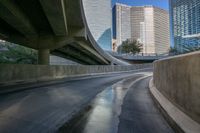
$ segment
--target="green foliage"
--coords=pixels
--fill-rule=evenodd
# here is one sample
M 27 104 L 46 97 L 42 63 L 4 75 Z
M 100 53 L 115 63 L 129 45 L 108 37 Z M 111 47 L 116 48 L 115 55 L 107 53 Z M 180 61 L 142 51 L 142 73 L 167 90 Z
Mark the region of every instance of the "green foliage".
M 196 46 L 194 46 L 182 45 L 182 51 L 176 50 L 178 49 L 174 47 L 174 48 L 171 47 L 169 51 L 169 53 L 176 54 L 183 54 L 192 52 L 197 51 L 199 51 L 200 49 L 200 47 Z
M 122 44 L 118 47 L 117 51 L 120 53 L 126 53 L 135 54 L 140 52 L 141 50 L 142 44 L 140 43 L 136 40 L 131 40 L 127 39 L 127 40 L 122 42 Z
M 200 50 L 200 46 L 191 46 L 183 45 L 183 48 L 186 54 L 187 53 L 197 51 L 199 51 Z
M 177 49 L 176 48 L 170 47 L 169 52 L 169 53 L 173 53 L 174 54 L 178 53 Z
M 2 45 L 1 43 L 0 45 L 5 47 L 3 48 L 8 50 L 5 50 L 1 52 L 0 53 L 0 63 L 3 64 L 1 63 L 12 64 L 37 64 L 37 51 L 29 48 L 24 47 L 19 45 L 13 44 L 6 42 L 6 44 Z

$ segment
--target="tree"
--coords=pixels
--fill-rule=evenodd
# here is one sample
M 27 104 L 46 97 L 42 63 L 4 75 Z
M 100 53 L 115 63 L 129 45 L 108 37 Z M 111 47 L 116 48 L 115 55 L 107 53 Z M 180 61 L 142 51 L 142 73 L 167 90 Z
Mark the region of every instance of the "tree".
M 168 53 L 173 55 L 178 53 L 178 50 L 174 47 L 170 47 L 169 51 L 170 52 Z
M 37 64 L 37 51 L 29 48 L 24 47 L 19 45 L 13 44 L 7 42 L 7 43 L 4 47 L 8 50 L 6 50 L 2 52 L 0 52 L 0 63 L 4 63 L 19 64 Z
M 138 42 L 140 41 L 138 41 L 133 39 L 133 40 L 128 39 L 124 41 L 123 41 L 121 45 L 118 47 L 117 51 L 120 53 L 128 53 L 135 54 L 141 52 L 141 50 L 142 44 Z
M 200 50 L 200 47 L 198 46 L 192 46 L 186 45 L 182 45 L 182 51 L 179 50 L 178 51 L 176 47 L 172 48 L 172 46 L 169 50 L 170 55 L 171 54 L 176 54 L 174 55 L 178 54 L 182 54 L 191 52 L 198 51 Z
M 190 52 L 199 51 L 200 50 L 200 46 L 195 46 L 191 45 L 193 46 L 187 45 L 182 45 L 182 47 L 184 50 L 183 54 L 184 53 L 188 53 Z

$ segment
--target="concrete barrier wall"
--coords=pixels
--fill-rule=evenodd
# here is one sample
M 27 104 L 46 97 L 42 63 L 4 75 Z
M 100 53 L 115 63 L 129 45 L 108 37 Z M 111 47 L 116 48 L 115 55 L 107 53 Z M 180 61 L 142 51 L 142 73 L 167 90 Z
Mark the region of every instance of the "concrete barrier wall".
M 87 66 L 79 65 L 59 66 L 35 65 L 24 65 L 4 64 L 0 64 L 0 83 L 4 83 L 24 81 L 34 81 L 51 80 L 73 76 L 87 75 L 99 73 L 115 72 L 122 71 L 127 71 L 146 68 L 152 67 L 152 64 L 143 64 L 124 66 L 102 66 L 104 65 L 98 66 Z
M 200 123 L 200 51 L 188 54 L 170 58 L 157 61 L 154 64 L 154 75 L 153 77 L 154 81 L 153 81 L 156 88 L 170 101 L 193 119 L 199 123 Z

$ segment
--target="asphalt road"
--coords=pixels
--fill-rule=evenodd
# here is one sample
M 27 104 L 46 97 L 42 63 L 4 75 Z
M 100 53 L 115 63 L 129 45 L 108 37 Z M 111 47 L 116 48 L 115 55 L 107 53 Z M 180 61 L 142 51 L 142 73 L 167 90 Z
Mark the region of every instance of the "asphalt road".
M 67 81 L 63 83 L 31 89 L 9 94 L 4 95 L 0 95 L 0 133 L 38 133 L 55 132 L 65 123 L 71 118 L 73 114 L 77 113 L 80 109 L 88 105 L 92 99 L 94 99 L 97 94 L 101 92 L 107 87 L 112 85 L 116 82 L 131 76 L 139 76 L 135 73 L 122 73 L 120 74 L 115 74 L 103 75 L 96 77 L 91 78 L 89 77 Z
M 154 103 L 150 94 L 149 87 L 148 88 L 150 78 L 147 78 L 140 80 L 131 86 L 124 99 L 122 107 L 122 111 L 119 117 L 120 122 L 118 126 L 118 133 L 175 133 L 172 129 L 168 124 L 162 115 L 159 111 Z
M 90 105 L 91 108 L 86 111 L 82 114 L 76 118 L 72 119 L 69 123 L 59 130 L 62 133 L 174 133 L 173 129 L 170 127 L 155 105 L 150 95 L 148 85 L 150 78 L 147 73 L 140 75 L 134 75 L 134 76 L 120 81 L 113 85 L 108 87 L 103 91 L 97 95 Z

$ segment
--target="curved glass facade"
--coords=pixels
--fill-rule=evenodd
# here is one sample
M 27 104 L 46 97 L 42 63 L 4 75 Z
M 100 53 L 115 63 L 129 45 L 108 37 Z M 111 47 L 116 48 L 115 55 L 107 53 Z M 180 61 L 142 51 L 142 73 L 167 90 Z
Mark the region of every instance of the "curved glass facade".
M 99 46 L 105 50 L 111 51 L 112 49 L 112 15 L 111 0 L 83 0 L 83 3 L 86 17 L 89 28 L 93 36 L 99 45 Z
M 184 52 L 194 48 L 196 48 L 200 47 L 200 0 L 170 0 L 170 7 L 171 23 L 172 35 L 174 43 L 174 47 L 180 52 Z

